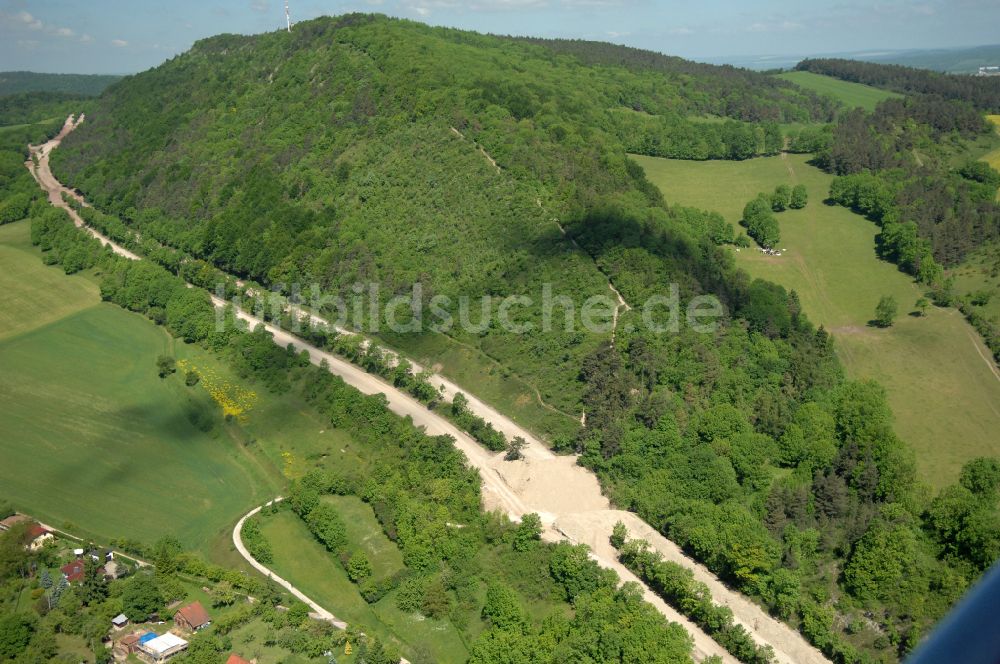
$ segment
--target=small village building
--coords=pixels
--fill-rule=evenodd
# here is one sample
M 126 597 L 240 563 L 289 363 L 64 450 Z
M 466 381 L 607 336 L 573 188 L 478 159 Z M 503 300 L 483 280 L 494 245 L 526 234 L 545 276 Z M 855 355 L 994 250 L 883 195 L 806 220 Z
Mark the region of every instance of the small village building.
M 153 638 L 147 639 L 148 634 L 140 638 L 138 649 L 139 656 L 146 661 L 157 664 L 168 660 L 187 649 L 188 641 L 170 632 L 158 636 L 153 633 Z
M 180 629 L 191 632 L 195 632 L 208 627 L 211 623 L 210 617 L 200 602 L 196 601 L 179 609 L 174 617 L 175 625 Z
M 68 582 L 70 584 L 82 581 L 84 574 L 84 562 L 81 560 L 75 560 L 59 568 Z
M 101 550 L 93 549 L 88 552 L 88 555 L 96 562 L 107 562 L 114 559 L 114 553 L 110 550 Z
M 36 523 L 28 528 L 27 534 L 29 538 L 27 548 L 31 551 L 37 551 L 42 548 L 45 544 L 54 539 L 53 534 L 48 530 L 39 524 Z
M 255 664 L 254 660 L 247 660 L 235 653 L 232 653 L 226 661 L 226 664 Z
M 121 629 L 125 627 L 129 622 L 128 617 L 124 614 L 120 614 L 111 619 L 113 626 L 117 629 Z
M 142 635 L 140 632 L 135 632 L 116 640 L 114 647 L 114 653 L 117 658 L 124 659 L 137 652 L 139 640 Z

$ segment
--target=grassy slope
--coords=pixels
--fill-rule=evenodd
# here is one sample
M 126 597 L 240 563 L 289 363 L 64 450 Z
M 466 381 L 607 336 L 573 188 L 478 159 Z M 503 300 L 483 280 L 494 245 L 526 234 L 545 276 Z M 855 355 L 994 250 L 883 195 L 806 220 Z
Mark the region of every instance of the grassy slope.
M 990 164 L 991 167 L 997 170 L 1000 170 L 1000 147 L 997 147 L 981 157 L 982 160 Z M 988 115 L 987 117 L 995 126 L 997 134 L 1000 135 L 1000 115 Z M 998 199 L 1000 199 L 1000 192 L 998 192 Z
M 127 537 L 151 542 L 163 534 L 175 534 L 188 546 L 200 545 L 227 528 L 230 520 L 275 490 L 275 479 L 227 436 L 229 430 L 220 424 L 212 433 L 203 433 L 189 422 L 190 409 L 213 410 L 205 392 L 185 388 L 179 379 L 159 380 L 154 369 L 155 358 L 175 345 L 166 333 L 142 318 L 100 301 L 95 284 L 82 276 L 65 277 L 58 268 L 44 266 L 28 242 L 28 224 L 23 222 L 0 228 L 0 256 L 6 265 L 0 276 L 0 366 L 0 438 L 3 442 L 4 463 L 0 465 L 0 484 L 5 498 L 60 527 L 65 524 L 102 537 Z M 205 364 L 212 361 L 202 351 L 177 344 L 176 354 Z M 64 302 L 51 313 L 31 303 L 47 303 L 58 296 Z
M 878 102 L 888 98 L 902 96 L 895 93 L 865 85 L 841 80 L 831 77 L 804 71 L 794 71 L 778 74 L 779 78 L 792 82 L 808 90 L 833 97 L 848 107 L 860 107 L 870 111 L 874 109 Z
M 797 291 L 810 318 L 834 332 L 839 355 L 852 377 L 874 378 L 886 386 L 897 421 L 897 431 L 916 451 L 921 478 L 938 488 L 955 480 L 962 462 L 980 454 L 1000 454 L 1000 384 L 981 355 L 989 355 L 972 328 L 952 309 L 932 309 L 925 319 L 907 315 L 921 291 L 891 264 L 878 260 L 873 247 L 877 226 L 843 208 L 823 205 L 831 177 L 806 163 L 807 156 L 791 155 L 740 162 L 690 162 L 637 157 L 652 181 L 662 189 L 668 201 L 718 211 L 735 224 L 747 199 L 782 182 L 806 184 L 811 202 L 806 209 L 778 214 L 783 236 L 779 247 L 789 250 L 781 257 L 766 257 L 751 248 L 736 254 L 739 264 L 755 276 L 767 278 Z M 882 294 L 893 294 L 899 302 L 901 314 L 895 326 L 885 331 L 866 326 Z
M 288 511 L 283 511 L 262 519 L 262 531 L 272 545 L 275 554 L 272 569 L 290 582 L 305 589 L 310 596 L 322 605 L 331 608 L 339 618 L 364 627 L 381 626 L 380 633 L 391 632 L 395 642 L 411 656 L 414 648 L 426 648 L 432 655 L 435 662 L 458 662 L 467 659 L 467 650 L 456 630 L 449 623 L 401 613 L 395 606 L 394 592 L 373 605 L 366 603 L 335 558 L 315 540 L 298 517 Z M 380 530 L 369 510 L 368 515 L 372 521 L 367 526 Z
M 397 546 L 385 535 L 370 506 L 355 496 L 324 496 L 322 500 L 329 502 L 335 507 L 343 520 L 351 551 L 363 551 L 371 562 L 374 578 L 379 579 L 387 578 L 404 569 L 403 557 Z

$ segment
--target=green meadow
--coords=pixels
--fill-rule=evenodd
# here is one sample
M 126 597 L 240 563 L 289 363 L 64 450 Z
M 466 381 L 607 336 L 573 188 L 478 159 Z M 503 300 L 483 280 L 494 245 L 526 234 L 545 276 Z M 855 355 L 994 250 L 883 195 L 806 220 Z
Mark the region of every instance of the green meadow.
M 410 657 L 419 652 L 430 656 L 430 661 L 455 662 L 467 660 L 468 652 L 460 634 L 449 622 L 401 612 L 395 607 L 395 590 L 374 604 L 367 604 L 336 558 L 314 538 L 298 516 L 286 509 L 261 518 L 261 530 L 272 546 L 274 557 L 272 568 L 276 573 L 302 589 L 321 605 L 330 609 L 339 618 L 367 629 L 376 629 L 380 635 L 386 636 Z M 350 498 L 328 497 L 334 500 L 347 528 L 351 547 L 368 552 L 377 579 L 397 564 L 398 549 L 385 536 L 369 506 Z M 357 533 L 364 533 L 365 539 L 357 540 Z
M 963 462 L 978 455 L 1000 453 L 1000 380 L 979 337 L 957 310 L 931 308 L 923 318 L 910 314 L 922 293 L 912 279 L 875 255 L 876 225 L 842 207 L 823 204 L 832 177 L 807 164 L 807 155 L 784 155 L 738 162 L 697 162 L 634 157 L 645 169 L 648 177 L 661 188 L 668 202 L 717 211 L 735 225 L 739 222 L 744 204 L 760 191 L 772 191 L 777 184 L 805 184 L 810 195 L 807 208 L 779 213 L 782 256 L 766 256 L 753 247 L 734 253 L 737 263 L 755 277 L 767 278 L 797 292 L 810 319 L 834 333 L 837 351 L 851 378 L 874 378 L 886 387 L 900 436 L 915 449 L 920 477 L 937 488 L 954 481 Z M 900 314 L 892 328 L 880 329 L 868 325 L 880 296 L 893 295 L 899 303 Z
M 102 538 L 125 537 L 146 542 L 171 534 L 192 548 L 218 535 L 242 512 L 274 492 L 276 475 L 260 465 L 232 436 L 205 390 L 189 388 L 176 376 L 160 380 L 154 362 L 162 353 L 206 365 L 214 361 L 197 347 L 185 347 L 146 319 L 101 301 L 93 278 L 64 275 L 61 269 L 43 265 L 38 251 L 30 246 L 27 221 L 0 227 L 0 352 L 0 438 L 4 459 L 0 472 L 3 498 L 54 526 Z
M 872 111 L 878 103 L 886 99 L 901 96 L 901 95 L 862 84 L 845 81 L 832 77 L 805 71 L 794 71 L 777 74 L 779 78 L 795 83 L 801 87 L 823 95 L 831 96 L 849 108 L 860 107 L 868 111 Z

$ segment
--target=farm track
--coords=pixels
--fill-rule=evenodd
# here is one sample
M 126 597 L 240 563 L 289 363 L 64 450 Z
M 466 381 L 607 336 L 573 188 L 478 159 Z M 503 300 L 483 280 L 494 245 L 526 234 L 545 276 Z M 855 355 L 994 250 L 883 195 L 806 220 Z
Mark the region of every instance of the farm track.
M 595 475 L 577 464 L 574 456 L 557 456 L 527 431 L 464 390 L 469 399 L 468 408 L 509 437 L 522 436 L 527 443 L 522 462 L 505 462 L 502 454 L 487 451 L 457 427 L 394 386 L 335 355 L 319 349 L 277 327 L 236 308 L 235 315 L 251 327 L 263 326 L 280 346 L 291 345 L 297 352 L 305 351 L 314 365 L 326 363 L 330 371 L 364 394 L 385 394 L 388 409 L 422 427 L 430 436 L 449 435 L 483 479 L 483 498 L 486 509 L 500 509 L 517 521 L 527 513 L 539 513 L 545 528 L 542 536 L 549 541 L 565 540 L 590 545 L 592 558 L 602 566 L 616 571 L 622 580 L 639 583 L 645 598 L 668 619 L 682 625 L 694 640 L 693 654 L 698 661 L 714 655 L 731 664 L 738 661 L 703 631 L 656 595 L 618 561 L 609 541 L 614 523 L 621 520 L 634 536 L 643 537 L 666 558 L 691 569 L 697 579 L 707 584 L 715 602 L 731 607 L 737 623 L 745 626 L 757 643 L 773 647 L 777 661 L 783 664 L 820 664 L 828 661 L 797 632 L 774 618 L 749 599 L 726 586 L 708 570 L 684 554 L 677 545 L 662 536 L 633 513 L 612 509 Z M 141 258 L 88 227 L 62 197 L 63 192 L 81 199 L 55 179 L 48 164 L 49 155 L 67 133 L 80 125 L 71 115 L 59 136 L 40 146 L 31 146 L 33 159 L 26 164 L 53 204 L 66 210 L 77 224 L 118 254 L 135 261 Z M 443 387 L 449 399 L 460 388 L 435 373 L 430 380 L 437 387 Z M 211 295 L 214 306 L 224 307 L 228 303 Z
M 290 592 L 298 599 L 307 605 L 312 611 L 310 615 L 317 619 L 326 621 L 341 629 L 347 629 L 347 623 L 339 618 L 310 598 L 292 584 L 275 573 L 254 558 L 242 542 L 241 534 L 242 528 L 246 520 L 260 512 L 265 507 L 270 506 L 284 499 L 281 495 L 272 500 L 251 510 L 238 520 L 232 532 L 232 541 L 237 551 L 252 567 L 265 576 Z

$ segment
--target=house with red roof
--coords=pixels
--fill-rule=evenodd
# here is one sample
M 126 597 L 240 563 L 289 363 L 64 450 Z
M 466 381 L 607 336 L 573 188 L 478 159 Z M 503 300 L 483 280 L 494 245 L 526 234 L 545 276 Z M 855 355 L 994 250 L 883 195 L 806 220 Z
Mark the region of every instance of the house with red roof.
M 250 660 L 247 660 L 235 653 L 231 653 L 229 657 L 226 661 L 226 664 L 254 664 L 254 662 Z
M 26 546 L 31 551 L 36 551 L 42 548 L 48 542 L 54 539 L 53 533 L 36 522 L 27 528 L 27 538 L 28 542 Z
M 211 624 L 211 619 L 207 612 L 198 600 L 179 609 L 174 617 L 175 624 L 178 628 L 192 632 L 198 631 L 207 627 Z
M 84 562 L 81 560 L 74 560 L 60 568 L 68 583 L 70 584 L 82 581 L 84 574 Z

